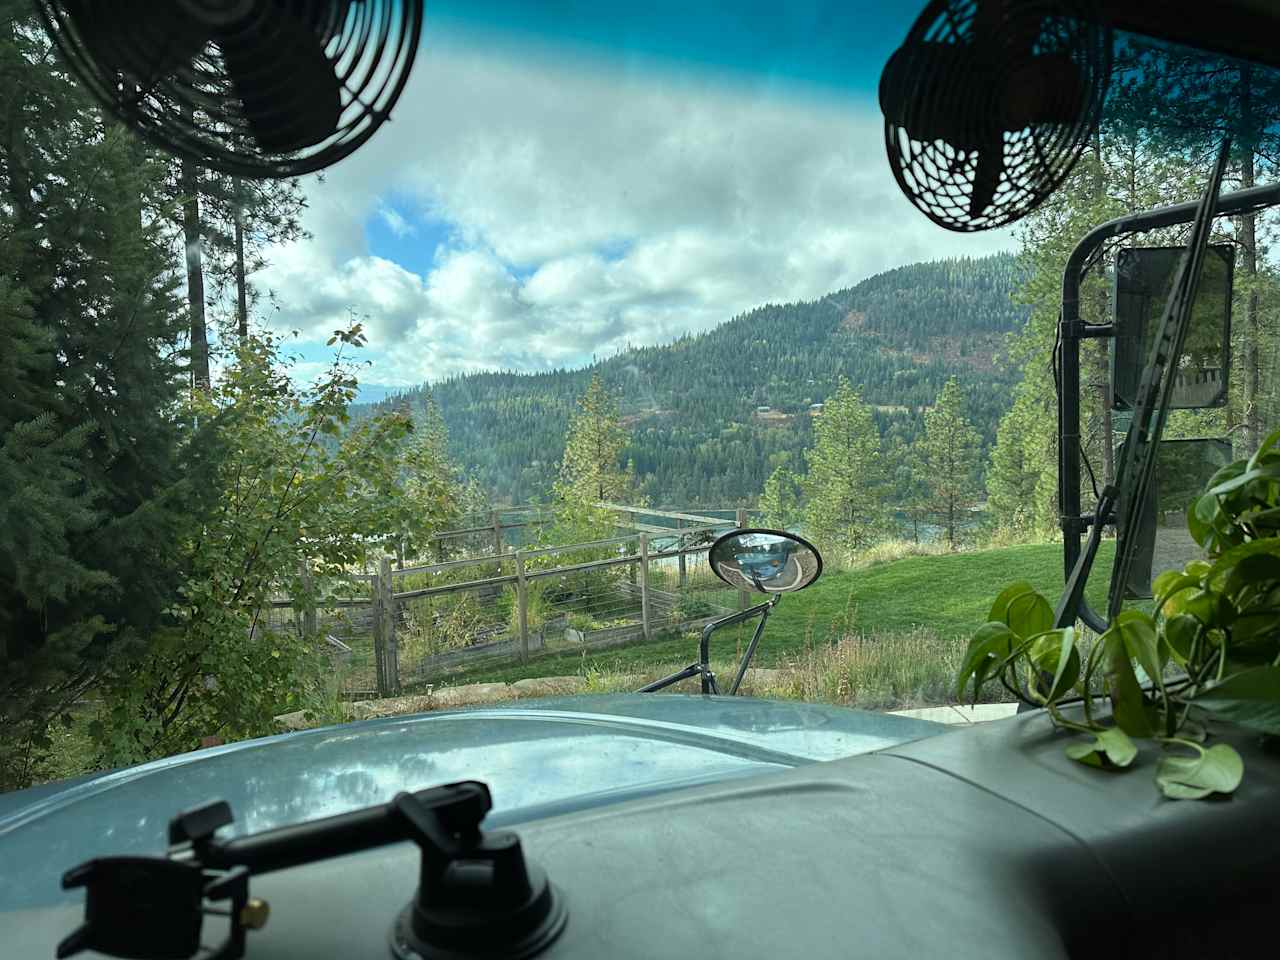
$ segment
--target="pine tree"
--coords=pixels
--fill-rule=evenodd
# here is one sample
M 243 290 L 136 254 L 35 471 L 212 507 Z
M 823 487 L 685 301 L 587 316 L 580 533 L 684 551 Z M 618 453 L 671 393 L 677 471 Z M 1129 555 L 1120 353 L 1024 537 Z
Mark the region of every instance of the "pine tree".
M 930 488 L 927 479 L 927 470 L 924 465 L 918 443 L 908 443 L 900 437 L 895 437 L 891 445 L 888 458 L 893 470 L 893 501 L 906 517 L 911 526 L 913 541 L 918 544 L 920 540 L 920 526 L 929 518 L 933 503 Z
M 884 474 L 878 435 L 870 411 L 846 378 L 841 377 L 834 394 L 828 398 L 814 428 L 814 446 L 805 453 L 808 470 L 803 482 L 806 504 L 806 528 L 817 541 L 849 556 L 856 550 L 867 545 L 883 524 L 883 496 Z
M 449 456 L 447 430 L 433 396 L 428 392 L 412 421 L 413 432 L 401 451 L 399 461 L 402 494 L 397 500 L 400 558 L 422 555 L 433 534 L 456 526 L 462 514 L 464 486 L 460 472 Z
M 942 518 L 949 546 L 955 547 L 957 528 L 963 512 L 977 501 L 978 491 L 977 474 L 980 445 L 979 437 L 966 418 L 964 397 L 956 380 L 952 378 L 945 385 L 925 418 L 925 434 L 920 443 L 920 459 L 935 506 Z
M 1259 176 L 1274 176 L 1280 169 L 1280 81 L 1275 72 L 1251 64 L 1151 42 L 1132 40 L 1122 46 L 1117 61 L 1121 79 L 1115 94 L 1117 119 L 1151 135 L 1159 150 L 1210 157 L 1224 137 L 1232 138 L 1231 170 L 1243 189 L 1254 187 Z M 1265 252 L 1260 243 L 1261 212 L 1250 211 L 1236 219 L 1236 238 L 1240 253 L 1236 273 L 1238 300 L 1237 348 L 1233 350 L 1238 382 L 1233 384 L 1231 411 L 1244 429 L 1238 439 L 1250 452 L 1260 443 L 1269 419 L 1280 412 L 1274 391 L 1268 388 L 1277 371 L 1268 364 L 1277 331 L 1263 319 L 1265 310 L 1260 284 Z
M 759 500 L 757 509 L 763 526 L 786 530 L 794 526 L 800 519 L 803 513 L 800 500 L 800 482 L 798 477 L 784 465 L 779 465 L 770 475 L 765 484 Z
M 162 625 L 180 573 L 174 557 L 184 514 L 198 498 L 198 490 L 180 490 L 177 424 L 173 417 L 180 381 L 176 344 L 183 324 L 171 283 L 172 261 L 158 227 L 158 165 L 120 126 L 104 122 L 58 64 L 42 31 L 25 16 L 5 23 L 0 38 L 0 81 L 10 98 L 0 116 L 0 195 L 8 215 L 0 236 L 0 494 L 0 627 L 8 660 L 0 674 L 0 757 L 0 780 L 19 785 L 31 777 L 44 743 L 44 729 L 114 659 Z
M 554 491 L 557 500 L 584 505 L 594 505 L 600 502 L 615 502 L 625 498 L 629 488 L 627 473 L 621 466 L 623 452 L 628 442 L 627 431 L 622 427 L 616 399 L 608 392 L 599 376 L 595 375 L 578 403 L 579 410 L 570 421 L 559 476 Z

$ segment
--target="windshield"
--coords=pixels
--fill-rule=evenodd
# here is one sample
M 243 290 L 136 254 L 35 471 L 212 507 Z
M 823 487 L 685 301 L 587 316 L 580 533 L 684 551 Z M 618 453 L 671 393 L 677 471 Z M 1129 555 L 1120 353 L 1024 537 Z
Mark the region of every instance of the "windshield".
M 1079 343 L 1073 508 L 1059 474 L 1063 269 L 1077 243 L 1099 222 L 1201 195 L 1223 135 L 1233 137 L 1224 192 L 1275 181 L 1280 74 L 1268 68 L 1116 33 L 1093 65 L 1110 79 L 1097 128 L 1046 199 L 1020 220 L 981 231 L 947 230 L 902 192 L 924 174 L 894 170 L 881 72 L 912 29 L 921 5 L 862 2 L 535 4 L 428 3 L 412 68 L 386 123 L 326 170 L 270 180 L 209 166 L 134 134 L 95 97 L 122 96 L 138 115 L 163 116 L 166 101 L 125 68 L 93 89 L 25 3 L 1 4 L 0 73 L 12 95 L 0 119 L 0 789 L 14 789 L 301 727 L 534 696 L 635 690 L 694 661 L 702 628 L 755 602 L 750 584 L 812 572 L 779 540 L 737 554 L 739 589 L 716 576 L 707 549 L 734 527 L 790 530 L 820 550 L 823 577 L 772 614 L 741 687 L 745 694 L 890 712 L 951 707 L 965 647 L 1002 585 L 1021 579 L 1051 598 L 1062 592 L 1064 537 L 1077 543 L 1118 466 L 1142 376 L 1190 229 L 1189 221 L 1107 239 L 1080 272 L 1078 319 L 1114 331 Z M 1278 420 L 1280 279 L 1269 243 L 1278 221 L 1269 209 L 1214 220 L 1206 270 L 1165 436 L 1149 497 L 1119 509 L 1142 512 L 1145 541 L 1127 578 L 1127 598 L 1141 604 L 1157 574 L 1199 555 L 1186 531 L 1186 506 L 1221 465 L 1252 452 Z M 931 167 L 930 182 L 989 178 L 990 197 L 948 204 L 950 218 L 1022 201 L 1009 184 L 1022 167 L 977 169 L 991 138 Z M 236 70 L 229 27 L 194 36 L 166 20 L 169 30 L 193 71 Z M 274 134 L 288 148 L 324 119 L 330 84 L 299 68 L 289 106 L 300 122 Z M 729 676 L 756 627 L 749 621 L 717 632 L 710 665 Z M 1116 541 L 1107 516 L 1086 596 L 1102 612 Z M 234 103 L 248 118 L 226 138 L 269 138 L 243 74 Z M 171 112 L 190 140 L 216 110 L 199 99 Z M 86 56 L 107 57 L 124 40 L 101 24 Z M 917 131 L 947 119 L 898 106 Z M 893 72 L 909 80 L 926 66 L 904 55 Z

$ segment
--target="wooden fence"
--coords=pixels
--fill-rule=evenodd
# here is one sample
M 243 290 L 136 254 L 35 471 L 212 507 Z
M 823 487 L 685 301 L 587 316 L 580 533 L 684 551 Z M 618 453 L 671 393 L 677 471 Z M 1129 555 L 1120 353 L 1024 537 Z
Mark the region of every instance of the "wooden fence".
M 745 511 L 737 510 L 732 520 L 686 513 L 609 505 L 623 517 L 618 526 L 635 532 L 587 543 L 508 551 L 501 527 L 485 528 L 494 538 L 496 552 L 407 567 L 381 556 L 376 572 L 353 578 L 368 583 L 368 598 L 319 599 L 310 604 L 285 598 L 272 602 L 281 614 L 291 610 L 295 624 L 309 635 L 328 631 L 331 623 L 343 622 L 346 634 L 335 638 L 354 650 L 346 691 L 349 696 L 392 696 L 457 671 L 499 661 L 522 662 L 545 652 L 604 647 L 653 638 L 657 630 L 701 626 L 709 617 L 748 605 L 746 594 L 735 595 L 711 575 L 704 557 L 715 534 L 747 523 Z M 465 627 L 463 644 L 437 650 L 434 641 L 408 643 L 421 619 L 432 636 L 443 609 L 454 611 L 466 603 L 475 614 Z M 568 553 L 591 558 L 575 562 L 555 562 Z M 596 613 L 604 622 L 595 625 L 588 614 Z M 475 533 L 475 527 L 450 533 Z

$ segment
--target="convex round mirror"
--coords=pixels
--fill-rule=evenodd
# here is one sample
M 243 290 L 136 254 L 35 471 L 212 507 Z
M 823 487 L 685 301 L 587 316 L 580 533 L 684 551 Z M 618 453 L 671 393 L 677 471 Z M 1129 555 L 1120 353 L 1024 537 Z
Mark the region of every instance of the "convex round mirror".
M 822 561 L 817 549 L 802 538 L 783 531 L 755 528 L 734 530 L 718 538 L 709 550 L 709 561 L 714 572 L 722 580 L 736 589 L 772 593 L 791 592 L 805 588 L 818 579 L 822 570 Z

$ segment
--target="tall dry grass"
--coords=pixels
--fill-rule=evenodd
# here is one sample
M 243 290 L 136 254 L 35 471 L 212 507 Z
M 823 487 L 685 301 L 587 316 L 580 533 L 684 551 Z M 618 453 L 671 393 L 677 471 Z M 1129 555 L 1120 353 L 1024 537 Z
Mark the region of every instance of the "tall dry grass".
M 774 669 L 752 668 L 744 680 L 742 694 L 764 698 L 820 702 L 880 711 L 957 703 L 955 691 L 956 674 L 968 642 L 962 638 L 947 639 L 928 629 L 920 628 L 906 632 L 886 634 L 849 632 L 833 642 L 809 638 L 802 651 Z M 684 667 L 683 663 L 652 664 L 641 673 L 623 669 L 613 670 L 595 665 L 582 669 L 584 693 L 608 693 L 629 691 Z M 723 688 L 727 688 L 736 672 L 736 661 L 724 660 L 711 664 Z M 689 680 L 667 692 L 695 693 L 699 689 L 697 680 Z M 1003 691 L 992 687 L 983 699 L 1004 700 Z

